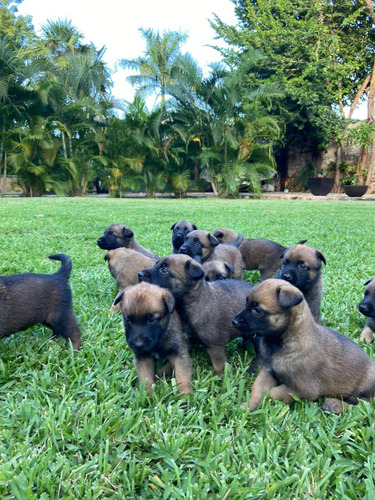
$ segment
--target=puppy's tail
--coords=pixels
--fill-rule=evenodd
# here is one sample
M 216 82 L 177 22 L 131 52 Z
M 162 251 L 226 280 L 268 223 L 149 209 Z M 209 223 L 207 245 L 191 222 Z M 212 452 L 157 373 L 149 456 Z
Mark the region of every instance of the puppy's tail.
M 72 268 L 72 262 L 70 258 L 66 255 L 61 253 L 62 254 L 57 254 L 51 255 L 47 258 L 54 260 L 57 260 L 61 262 L 61 266 L 59 270 L 55 274 L 59 275 L 60 277 L 65 278 L 67 282 L 68 281 Z
M 233 242 L 232 245 L 238 248 L 239 248 L 241 244 L 243 241 L 244 237 L 242 233 L 240 233 Z

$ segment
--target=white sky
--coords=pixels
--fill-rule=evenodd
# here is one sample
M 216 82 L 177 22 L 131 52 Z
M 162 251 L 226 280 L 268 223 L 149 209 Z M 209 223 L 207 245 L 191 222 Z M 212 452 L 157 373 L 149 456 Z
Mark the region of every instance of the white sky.
M 68 19 L 85 36 L 86 42 L 93 42 L 97 49 L 106 46 L 104 58 L 110 69 L 114 70 L 118 61 L 123 58 L 130 59 L 142 56 L 147 45 L 139 33 L 139 28 L 150 28 L 157 31 L 169 30 L 187 32 L 190 38 L 182 47 L 182 52 L 189 52 L 204 71 L 209 63 L 220 60 L 220 54 L 207 45 L 223 45 L 223 41 L 214 39 L 215 33 L 210 27 L 207 19 L 213 19 L 213 13 L 217 14 L 225 23 L 235 25 L 237 21 L 234 11 L 234 6 L 230 0 L 65 0 L 25 0 L 18 7 L 19 14 L 32 16 L 35 29 L 38 33 L 41 26 L 48 20 Z M 114 82 L 113 93 L 116 98 L 133 101 L 134 90 L 126 80 L 126 76 L 132 72 L 118 69 L 112 76 Z M 354 118 L 366 118 L 366 104 L 360 104 L 354 114 Z M 149 106 L 153 106 L 153 102 L 148 101 Z
M 214 40 L 215 32 L 210 28 L 208 19 L 213 19 L 213 12 L 228 24 L 236 24 L 236 18 L 234 14 L 234 6 L 230 0 L 100 0 L 25 0 L 18 7 L 18 12 L 23 15 L 32 15 L 35 31 L 39 32 L 41 26 L 49 20 L 68 19 L 85 36 L 86 42 L 93 42 L 97 49 L 106 46 L 106 52 L 103 59 L 111 69 L 115 69 L 116 62 L 121 58 L 131 59 L 143 55 L 146 45 L 139 32 L 139 28 L 151 29 L 162 32 L 166 30 L 188 32 L 189 38 L 180 51 L 190 53 L 203 70 L 209 63 L 220 60 L 220 53 L 206 45 L 224 45 L 221 41 Z M 113 76 L 114 85 L 113 92 L 115 97 L 132 101 L 135 91 L 126 80 L 126 75 L 132 72 L 119 69 Z

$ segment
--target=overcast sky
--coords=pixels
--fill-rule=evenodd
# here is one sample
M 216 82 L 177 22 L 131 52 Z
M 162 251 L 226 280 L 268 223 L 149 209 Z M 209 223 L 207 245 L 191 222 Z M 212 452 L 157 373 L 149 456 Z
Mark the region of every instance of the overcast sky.
M 92 0 L 25 0 L 18 6 L 19 14 L 32 16 L 35 30 L 39 32 L 41 26 L 49 20 L 68 19 L 85 37 L 87 42 L 93 42 L 97 48 L 106 47 L 104 58 L 110 69 L 114 70 L 119 59 L 131 59 L 142 55 L 147 47 L 139 32 L 139 28 L 151 28 L 155 31 L 169 30 L 187 32 L 190 38 L 182 47 L 182 52 L 189 52 L 204 71 L 211 62 L 220 60 L 220 54 L 207 45 L 224 45 L 220 40 L 214 40 L 215 32 L 210 28 L 208 19 L 213 19 L 213 13 L 217 14 L 225 23 L 235 25 L 237 20 L 233 3 L 229 0 Z M 112 78 L 114 82 L 113 93 L 117 98 L 133 101 L 134 90 L 126 80 L 126 75 L 132 73 L 118 68 Z M 355 113 L 354 118 L 366 118 L 366 107 L 363 103 Z M 149 107 L 153 103 L 148 101 Z
M 234 6 L 230 0 L 191 0 L 187 1 L 175 0 L 64 0 L 25 0 L 18 7 L 19 14 L 32 16 L 35 30 L 39 32 L 41 26 L 49 20 L 68 19 L 85 37 L 87 42 L 93 42 L 98 49 L 105 45 L 107 50 L 103 58 L 111 69 L 115 69 L 116 62 L 123 58 L 129 59 L 141 56 L 144 52 L 146 45 L 139 32 L 139 28 L 151 28 L 155 31 L 169 30 L 187 32 L 189 36 L 188 40 L 182 47 L 182 52 L 189 52 L 204 70 L 209 63 L 220 60 L 219 53 L 207 45 L 220 45 L 220 41 L 214 40 L 215 32 L 210 28 L 208 19 L 213 19 L 213 13 L 217 14 L 222 20 L 229 24 L 236 24 L 236 18 L 234 14 Z M 114 83 L 113 94 L 118 98 L 133 101 L 134 89 L 126 81 L 126 74 L 124 70 L 119 69 L 113 76 Z

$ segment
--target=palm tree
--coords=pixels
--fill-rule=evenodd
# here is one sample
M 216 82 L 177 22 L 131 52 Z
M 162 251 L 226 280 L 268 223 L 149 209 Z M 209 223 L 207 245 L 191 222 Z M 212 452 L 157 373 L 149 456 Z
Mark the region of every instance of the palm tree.
M 166 86 L 171 82 L 171 76 L 173 69 L 176 65 L 181 57 L 180 46 L 187 41 L 187 34 L 183 34 L 175 31 L 167 31 L 162 34 L 155 32 L 151 29 L 146 30 L 141 28 L 140 31 L 143 37 L 146 41 L 146 49 L 143 57 L 139 57 L 135 59 L 121 59 L 119 63 L 121 67 L 138 71 L 139 74 L 129 76 L 127 79 L 137 90 L 144 98 L 156 92 L 160 95 L 162 108 L 165 109 Z

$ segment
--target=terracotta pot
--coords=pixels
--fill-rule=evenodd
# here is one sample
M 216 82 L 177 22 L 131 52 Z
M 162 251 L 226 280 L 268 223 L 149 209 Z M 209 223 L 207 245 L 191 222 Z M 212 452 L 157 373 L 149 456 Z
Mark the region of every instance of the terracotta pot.
M 318 196 L 324 196 L 328 194 L 331 190 L 333 188 L 334 182 L 334 178 L 322 177 L 318 177 L 316 178 L 309 178 L 308 181 L 308 187 L 312 194 Z
M 346 194 L 350 197 L 362 197 L 366 192 L 369 186 L 365 185 L 342 185 L 343 189 Z

